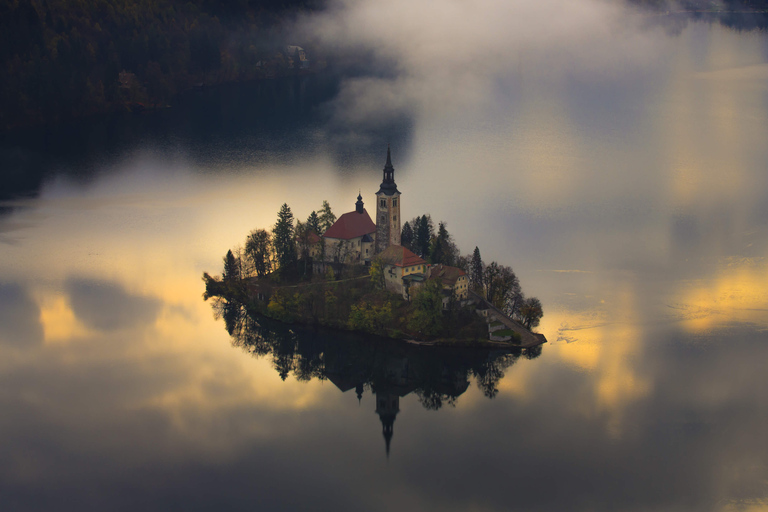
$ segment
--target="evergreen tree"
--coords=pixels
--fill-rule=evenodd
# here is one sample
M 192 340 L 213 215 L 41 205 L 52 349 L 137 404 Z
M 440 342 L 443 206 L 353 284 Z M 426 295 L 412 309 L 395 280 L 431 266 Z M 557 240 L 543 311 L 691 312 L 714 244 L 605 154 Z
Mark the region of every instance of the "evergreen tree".
M 288 205 L 284 203 L 281 207 L 278 213 L 278 218 L 273 231 L 273 243 L 278 267 L 282 272 L 296 260 L 296 246 L 294 236 L 293 215 Z
M 483 264 L 480 253 L 479 248 L 476 246 L 472 255 L 469 272 L 469 277 L 471 285 L 475 290 L 482 290 L 483 286 Z
M 228 281 L 234 281 L 240 279 L 240 266 L 239 262 L 233 254 L 231 250 L 229 250 L 224 258 L 224 265 L 223 280 Z
M 401 237 L 401 245 L 407 248 L 413 252 L 413 242 L 414 234 L 410 224 L 406 221 L 402 228 Z
M 319 224 L 320 232 L 323 233 L 332 226 L 336 219 L 327 200 L 324 200 L 319 215 Z
M 429 257 L 430 244 L 433 230 L 430 215 L 424 215 L 419 218 L 419 224 L 416 237 L 416 248 L 420 256 L 425 259 Z
M 443 264 L 455 267 L 458 256 L 458 250 L 452 240 L 444 222 L 440 222 L 437 236 L 433 237 L 430 244 L 430 258 L 432 264 Z
M 320 220 L 316 212 L 312 211 L 307 220 L 306 224 L 307 228 L 313 232 L 318 235 L 322 234 L 320 230 Z

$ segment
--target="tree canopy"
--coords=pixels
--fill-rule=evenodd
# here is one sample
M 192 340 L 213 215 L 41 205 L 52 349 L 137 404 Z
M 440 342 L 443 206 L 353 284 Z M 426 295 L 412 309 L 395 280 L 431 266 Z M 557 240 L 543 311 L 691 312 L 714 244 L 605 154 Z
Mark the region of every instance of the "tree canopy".
M 252 269 L 258 277 L 263 277 L 272 271 L 272 252 L 273 254 L 272 239 L 270 233 L 263 229 L 257 229 L 252 231 L 246 239 L 245 250 L 246 256 L 250 263 Z
M 320 233 L 323 233 L 329 229 L 333 224 L 336 220 L 336 216 L 333 213 L 331 208 L 327 200 L 324 200 L 318 216 L 319 218 L 319 225 Z
M 13 0 L 0 7 L 0 129 L 35 122 L 47 122 L 73 116 L 119 109 L 131 104 L 164 105 L 178 93 L 198 83 L 218 83 L 259 78 L 288 68 L 290 55 L 270 40 L 269 34 L 289 11 L 312 8 L 316 2 L 304 0 L 244 0 L 220 2 L 208 0 L 101 0 L 85 1 L 63 0 Z
M 294 235 L 293 215 L 289 206 L 285 202 L 281 207 L 278 213 L 278 218 L 273 231 L 273 243 L 278 267 L 281 271 L 284 270 L 296 261 L 296 247 Z

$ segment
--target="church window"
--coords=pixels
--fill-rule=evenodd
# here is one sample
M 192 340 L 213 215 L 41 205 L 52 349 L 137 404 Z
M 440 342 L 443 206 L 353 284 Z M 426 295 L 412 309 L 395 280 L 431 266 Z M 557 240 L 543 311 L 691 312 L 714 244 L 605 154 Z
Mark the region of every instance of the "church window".
M 380 205 L 382 208 L 386 208 L 386 201 L 385 199 L 381 199 L 380 204 Z
M 397 219 L 396 215 L 394 216 L 393 217 L 393 221 L 396 221 Z
M 397 199 L 393 199 L 393 207 L 397 207 Z
M 386 215 L 382 215 L 381 217 L 381 221 L 384 222 L 386 221 Z

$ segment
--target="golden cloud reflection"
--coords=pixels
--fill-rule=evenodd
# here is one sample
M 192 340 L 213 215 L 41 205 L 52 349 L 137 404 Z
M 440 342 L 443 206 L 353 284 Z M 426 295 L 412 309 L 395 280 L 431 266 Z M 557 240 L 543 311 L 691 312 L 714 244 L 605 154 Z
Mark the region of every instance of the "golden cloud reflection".
M 581 412 L 587 416 L 606 415 L 608 432 L 612 437 L 621 437 L 624 427 L 623 412 L 627 406 L 646 396 L 652 387 L 650 379 L 644 375 L 638 364 L 641 355 L 643 331 L 637 310 L 636 292 L 630 283 L 615 285 L 611 296 L 595 302 L 594 310 L 579 310 L 562 307 L 546 313 L 540 329 L 555 341 L 547 346 L 547 354 L 555 357 L 562 363 L 590 376 L 589 389 L 584 401 L 579 406 Z
M 44 295 L 40 301 L 40 321 L 43 327 L 44 339 L 44 344 L 65 344 L 73 340 L 82 339 L 89 334 L 89 330 L 79 321 L 70 306 L 65 296 L 51 293 Z
M 702 333 L 732 322 L 752 323 L 768 328 L 768 261 L 764 258 L 731 258 L 724 261 L 711 277 L 698 279 L 682 283 L 681 287 L 674 295 L 670 306 L 670 317 L 680 322 L 685 329 L 693 333 Z

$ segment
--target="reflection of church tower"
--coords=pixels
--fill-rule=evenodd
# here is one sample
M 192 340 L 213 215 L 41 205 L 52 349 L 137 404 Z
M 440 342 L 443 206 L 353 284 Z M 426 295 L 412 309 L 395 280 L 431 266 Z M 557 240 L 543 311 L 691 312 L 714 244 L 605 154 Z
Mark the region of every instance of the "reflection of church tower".
M 384 393 L 380 394 L 377 393 L 376 402 L 376 412 L 379 416 L 381 420 L 383 428 L 383 433 L 385 440 L 387 457 L 389 456 L 391 439 L 393 435 L 393 426 L 396 416 L 399 411 L 399 396 L 395 394 Z
M 400 193 L 397 189 L 394 179 L 394 169 L 391 162 L 390 149 L 388 145 L 386 162 L 383 172 L 383 180 L 377 193 L 376 226 L 375 254 L 385 250 L 389 245 L 400 245 L 401 240 L 400 217 Z

